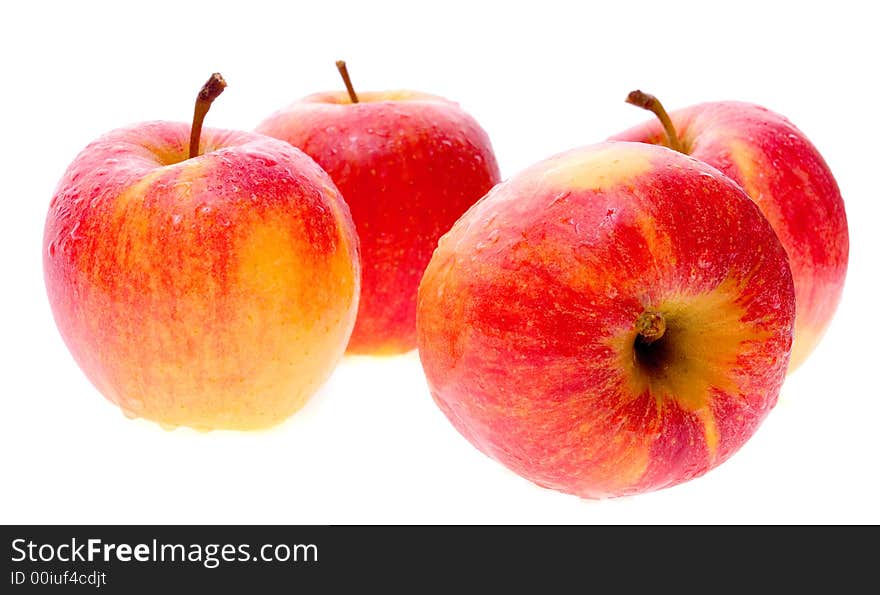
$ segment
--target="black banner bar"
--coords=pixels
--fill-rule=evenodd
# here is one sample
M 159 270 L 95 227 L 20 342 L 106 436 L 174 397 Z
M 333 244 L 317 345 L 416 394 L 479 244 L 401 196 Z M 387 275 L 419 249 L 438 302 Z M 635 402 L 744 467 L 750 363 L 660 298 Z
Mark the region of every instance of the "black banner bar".
M 3 572 L 0 576 L 0 593 L 92 591 L 102 593 L 129 593 L 147 590 L 177 593 L 185 589 L 235 591 L 248 593 L 291 592 L 308 587 L 321 592 L 360 592 L 367 587 L 391 587 L 412 593 L 433 592 L 441 586 L 457 592 L 473 592 L 479 583 L 496 593 L 501 585 L 533 586 L 542 594 L 552 585 L 581 587 L 578 591 L 604 593 L 620 590 L 600 588 L 600 584 L 616 585 L 628 593 L 638 584 L 657 590 L 670 581 L 687 583 L 703 573 L 723 579 L 725 586 L 750 585 L 751 572 L 781 572 L 789 581 L 801 578 L 818 579 L 818 572 L 830 572 L 836 557 L 845 566 L 833 576 L 837 591 L 873 566 L 875 549 L 842 548 L 839 541 L 830 542 L 812 528 L 579 526 L 411 526 L 389 527 L 361 526 L 9 526 L 1 528 Z

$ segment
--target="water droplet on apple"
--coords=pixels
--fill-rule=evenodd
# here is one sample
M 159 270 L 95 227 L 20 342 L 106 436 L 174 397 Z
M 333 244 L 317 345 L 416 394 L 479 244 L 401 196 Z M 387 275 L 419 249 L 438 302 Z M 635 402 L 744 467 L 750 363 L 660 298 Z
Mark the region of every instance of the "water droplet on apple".
M 48 249 L 48 254 L 50 258 L 54 258 L 56 250 L 56 245 L 54 240 L 49 242 Z
M 138 414 L 125 407 L 120 407 L 121 410 L 124 416 L 129 419 L 138 419 Z
M 177 213 L 172 216 L 172 225 L 177 227 L 180 223 L 182 219 L 182 215 L 178 213 Z
M 188 181 L 180 181 L 175 183 L 174 187 L 176 191 L 178 199 L 181 200 L 188 198 L 192 192 L 192 182 Z
M 70 231 L 68 235 L 70 240 L 73 241 L 77 241 L 79 238 L 78 234 L 77 236 L 77 231 L 80 225 L 80 221 L 76 221 Z
M 492 229 L 486 237 L 486 239 L 481 241 L 477 243 L 475 247 L 475 251 L 479 251 L 483 250 L 489 246 L 493 244 L 497 243 L 501 232 L 497 229 Z
M 548 206 L 552 206 L 566 199 L 570 196 L 571 192 L 569 191 L 565 191 L 556 195 L 553 199 Z
M 278 163 L 274 156 L 270 155 L 266 153 L 255 149 L 252 149 L 247 152 L 247 156 L 267 167 L 275 167 Z

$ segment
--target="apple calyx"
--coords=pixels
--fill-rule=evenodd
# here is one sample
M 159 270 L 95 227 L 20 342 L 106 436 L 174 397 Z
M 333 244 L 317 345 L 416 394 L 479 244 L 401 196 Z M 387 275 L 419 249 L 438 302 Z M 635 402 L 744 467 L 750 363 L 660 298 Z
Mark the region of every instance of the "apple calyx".
M 654 113 L 660 121 L 666 134 L 669 148 L 682 153 L 686 153 L 682 143 L 677 134 L 670 118 L 660 101 L 653 95 L 645 93 L 640 90 L 634 90 L 627 95 L 626 102 Z
M 351 103 L 358 103 L 359 101 L 358 97 L 353 87 L 347 68 L 346 62 L 343 60 L 337 60 L 335 64 L 342 78 L 349 96 Z
M 200 136 L 204 119 L 209 110 L 212 103 L 223 91 L 228 85 L 220 73 L 213 73 L 206 83 L 202 87 L 198 94 L 194 109 L 189 148 L 188 158 L 192 158 L 199 155 Z
M 637 319 L 635 323 L 635 327 L 638 332 L 638 339 L 644 344 L 648 345 L 658 340 L 663 337 L 666 331 L 666 323 L 665 318 L 661 313 L 650 311 L 644 311 Z

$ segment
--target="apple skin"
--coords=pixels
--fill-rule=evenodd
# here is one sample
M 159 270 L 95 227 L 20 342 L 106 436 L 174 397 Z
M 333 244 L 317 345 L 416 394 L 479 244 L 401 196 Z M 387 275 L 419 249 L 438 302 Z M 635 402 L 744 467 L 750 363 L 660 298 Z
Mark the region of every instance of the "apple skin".
M 303 150 L 330 174 L 350 207 L 360 237 L 362 260 L 362 287 L 358 317 L 347 352 L 358 354 L 400 354 L 416 347 L 415 306 L 418 283 L 440 236 L 447 231 L 461 214 L 500 180 L 499 169 L 486 132 L 455 103 L 432 95 L 410 91 L 359 92 L 360 103 L 352 104 L 344 91 L 313 94 L 272 115 L 257 127 L 257 131 L 286 141 Z
M 280 141 L 254 133 L 204 129 L 201 138 L 202 155 L 187 160 L 190 125 L 167 122 L 149 122 L 109 132 L 83 150 L 64 175 L 51 202 L 45 226 L 43 253 L 45 283 L 57 327 L 76 361 L 100 392 L 128 413 L 172 426 L 186 425 L 200 429 L 257 429 L 277 424 L 301 407 L 325 380 L 343 354 L 355 320 L 359 286 L 358 243 L 348 209 L 329 177 L 307 155 Z
M 840 301 L 847 269 L 849 246 L 847 222 L 843 201 L 837 183 L 822 156 L 806 136 L 784 117 L 757 105 L 732 101 L 700 104 L 668 114 L 688 154 L 715 167 L 739 183 L 757 204 L 776 232 L 788 254 L 797 296 L 797 312 L 794 343 L 789 373 L 799 367 L 814 349 L 824 334 Z M 666 137 L 659 122 L 647 122 L 613 137 L 618 140 L 666 144 Z
M 795 307 L 793 286 L 786 254 L 765 218 L 737 185 L 710 166 L 662 147 L 624 142 L 600 144 L 563 153 L 535 165 L 499 185 L 473 207 L 442 238 L 419 287 L 418 347 L 433 399 L 459 432 L 481 451 L 539 485 L 589 499 L 637 494 L 677 484 L 703 474 L 726 460 L 748 440 L 777 401 L 790 355 Z M 666 316 L 667 333 L 648 348 L 637 346 L 636 322 L 647 311 Z

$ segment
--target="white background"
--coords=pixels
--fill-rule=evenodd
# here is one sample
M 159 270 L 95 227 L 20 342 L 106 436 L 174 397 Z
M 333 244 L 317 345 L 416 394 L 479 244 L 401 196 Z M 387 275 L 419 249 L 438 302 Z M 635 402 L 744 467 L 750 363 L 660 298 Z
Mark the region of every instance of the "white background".
M 536 2 L 531 4 L 459 2 L 248 2 L 6 3 L 0 16 L 0 163 L 2 196 L 0 346 L 0 523 L 880 523 L 880 433 L 878 259 L 878 41 L 869 3 L 681 2 Z M 389 359 L 349 358 L 304 410 L 276 429 L 257 433 L 166 431 L 149 422 L 128 420 L 92 388 L 68 353 L 54 325 L 44 291 L 41 266 L 42 225 L 55 184 L 78 151 L 103 132 L 136 121 L 154 119 L 189 120 L 196 91 L 212 71 L 221 71 L 230 85 L 209 114 L 206 126 L 250 129 L 272 111 L 307 93 L 342 87 L 332 62 L 345 57 L 357 89 L 405 88 L 437 93 L 459 101 L 489 132 L 505 177 L 555 152 L 598 141 L 647 117 L 622 99 L 637 86 L 659 95 L 670 109 L 708 100 L 738 99 L 761 103 L 791 118 L 821 149 L 842 188 L 850 221 L 851 261 L 843 302 L 823 344 L 785 386 L 779 404 L 752 440 L 732 459 L 700 479 L 661 492 L 595 503 L 537 488 L 479 453 L 454 431 L 430 399 L 416 353 Z

